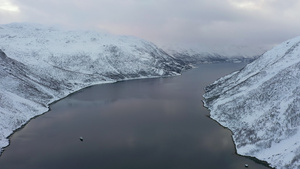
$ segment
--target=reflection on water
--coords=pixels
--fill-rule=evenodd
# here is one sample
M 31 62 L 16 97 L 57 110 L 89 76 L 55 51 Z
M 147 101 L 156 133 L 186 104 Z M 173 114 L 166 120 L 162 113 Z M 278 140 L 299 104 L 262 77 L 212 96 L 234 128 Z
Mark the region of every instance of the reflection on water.
M 214 169 L 234 169 L 243 168 L 245 163 L 249 164 L 251 168 L 261 169 L 266 168 L 246 158 L 235 155 L 234 146 L 231 139 L 231 133 L 207 117 L 208 111 L 202 107 L 201 101 L 204 87 L 218 78 L 242 67 L 244 64 L 205 64 L 196 69 L 191 70 L 180 76 L 169 78 L 149 79 L 119 82 L 119 83 L 94 86 L 80 91 L 52 105 L 51 111 L 33 120 L 21 130 L 15 133 L 11 139 L 11 145 L 7 147 L 0 159 L 0 169 L 19 169 L 23 168 L 38 169 L 57 169 L 64 168 L 80 169 L 84 168 L 109 169 L 192 169 L 206 168 Z M 78 140 L 81 135 L 84 141 Z

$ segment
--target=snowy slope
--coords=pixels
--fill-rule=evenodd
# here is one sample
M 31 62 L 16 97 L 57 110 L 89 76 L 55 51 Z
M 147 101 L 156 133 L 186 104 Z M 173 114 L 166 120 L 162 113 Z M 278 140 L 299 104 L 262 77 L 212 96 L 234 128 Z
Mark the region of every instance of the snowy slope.
M 242 155 L 253 156 L 261 160 L 267 161 L 270 165 L 279 169 L 283 168 L 287 168 L 291 169 L 300 168 L 300 37 L 296 37 L 277 46 L 241 70 L 218 80 L 206 88 L 205 100 L 205 104 L 211 111 L 211 117 L 216 120 L 222 125 L 229 128 L 233 133 L 233 138 L 236 144 L 237 152 Z
M 122 80 L 141 78 L 178 75 L 185 66 L 181 62 L 168 55 L 151 43 L 134 37 L 118 36 L 95 32 L 87 31 L 66 31 L 53 27 L 49 27 L 41 25 L 24 23 L 13 23 L 15 24 L 0 25 L 0 130 L 0 148 L 7 146 L 9 142 L 7 138 L 12 132 L 23 125 L 30 119 L 35 116 L 48 111 L 48 105 L 54 101 L 64 97 L 71 93 L 88 86 L 105 83 L 110 83 Z

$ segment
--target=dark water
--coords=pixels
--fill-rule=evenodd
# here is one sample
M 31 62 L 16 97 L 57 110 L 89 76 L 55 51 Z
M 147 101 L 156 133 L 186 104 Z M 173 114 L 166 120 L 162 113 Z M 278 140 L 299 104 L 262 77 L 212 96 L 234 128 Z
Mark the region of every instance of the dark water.
M 0 159 L 0 169 L 7 169 L 129 169 L 243 169 L 245 163 L 249 164 L 249 168 L 262 169 L 266 167 L 256 163 L 247 158 L 236 155 L 230 132 L 220 126 L 214 121 L 207 117 L 209 112 L 202 105 L 203 88 L 218 78 L 240 68 L 245 64 L 203 64 L 197 69 L 189 70 L 181 76 L 167 78 L 136 80 L 96 86 L 82 90 L 52 105 L 51 111 L 30 121 L 25 127 L 14 134 L 11 138 L 11 145 L 6 148 Z M 85 140 L 79 141 L 80 135 Z

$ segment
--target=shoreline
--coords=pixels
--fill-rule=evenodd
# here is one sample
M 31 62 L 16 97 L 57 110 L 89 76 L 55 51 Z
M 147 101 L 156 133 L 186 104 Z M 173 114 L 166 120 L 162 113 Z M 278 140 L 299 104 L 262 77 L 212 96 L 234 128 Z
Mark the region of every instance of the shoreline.
M 210 116 L 210 110 L 209 108 L 205 106 L 204 100 L 202 100 L 203 105 L 202 106 L 208 110 L 209 114 L 209 115 L 207 115 L 208 118 L 214 121 L 220 126 L 226 130 L 230 131 L 231 135 L 231 139 L 234 145 L 235 154 L 241 157 L 244 157 L 249 159 L 253 161 L 258 164 L 260 164 L 271 169 L 275 169 L 276 168 L 271 167 L 269 163 L 266 161 L 265 161 L 258 159 L 255 157 L 250 156 L 242 155 L 238 153 L 237 154 L 237 149 L 236 144 L 233 138 L 234 133 L 227 127 L 226 127 L 222 125 L 215 119 L 214 119 Z
M 39 117 L 47 113 L 51 110 L 50 105 L 51 105 L 69 96 L 87 88 L 89 88 L 93 86 L 106 84 L 110 84 L 127 81 L 134 80 L 150 79 L 161 78 L 166 78 L 178 76 L 185 72 L 186 71 L 190 70 L 188 69 L 184 70 L 182 70 L 181 74 L 168 75 L 162 76 L 156 76 L 144 77 L 146 76 L 133 78 L 128 78 L 117 80 L 108 81 L 104 81 L 87 86 L 82 88 L 76 89 L 70 93 L 65 96 L 61 98 L 55 99 L 49 103 L 45 105 L 44 105 L 48 110 L 37 115 L 31 118 L 19 127 L 12 131 L 13 132 L 6 137 L 6 138 L 8 141 L 8 145 L 1 147 L 0 148 L 0 159 L 6 148 L 10 146 L 11 138 L 15 133 L 23 129 L 30 121 Z

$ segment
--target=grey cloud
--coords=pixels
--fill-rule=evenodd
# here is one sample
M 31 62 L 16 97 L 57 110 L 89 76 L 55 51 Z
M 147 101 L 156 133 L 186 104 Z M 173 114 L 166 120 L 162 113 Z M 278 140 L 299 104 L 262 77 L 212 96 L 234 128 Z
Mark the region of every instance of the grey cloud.
M 300 5 L 297 0 L 252 0 L 250 1 L 262 6 L 258 9 L 250 9 L 238 8 L 231 2 L 248 2 L 251 0 L 190 0 L 186 1 L 178 0 L 94 0 L 87 0 L 83 1 L 79 0 L 12 0 L 20 9 L 20 16 L 17 21 L 37 22 L 47 24 L 60 24 L 71 28 L 90 29 L 105 29 L 113 33 L 133 35 L 149 40 L 162 45 L 167 44 L 179 44 L 195 46 L 205 46 L 209 48 L 221 48 L 225 46 L 246 46 L 266 49 L 275 44 L 298 35 L 300 28 L 300 23 L 296 22 L 300 15 L 297 9 Z

